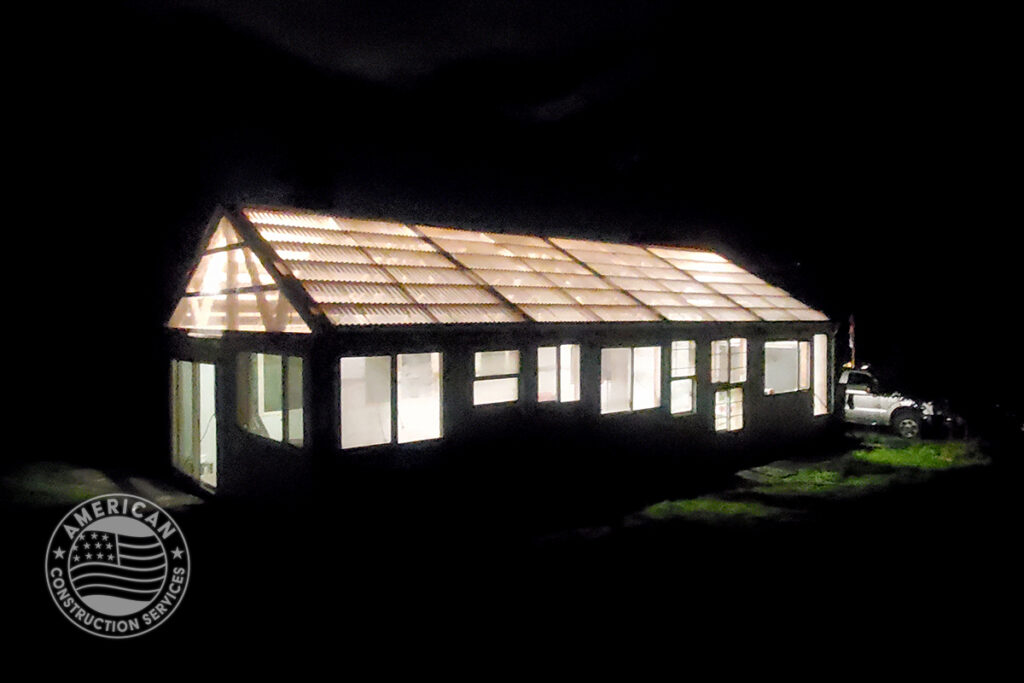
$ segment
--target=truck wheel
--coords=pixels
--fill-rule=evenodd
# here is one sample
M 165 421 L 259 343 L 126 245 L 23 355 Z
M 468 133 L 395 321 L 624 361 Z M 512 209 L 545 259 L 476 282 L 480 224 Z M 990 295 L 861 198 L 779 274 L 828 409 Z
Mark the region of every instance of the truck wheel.
M 891 423 L 896 433 L 901 437 L 905 439 L 915 439 L 920 437 L 922 421 L 920 416 L 914 412 L 904 411 L 894 415 Z

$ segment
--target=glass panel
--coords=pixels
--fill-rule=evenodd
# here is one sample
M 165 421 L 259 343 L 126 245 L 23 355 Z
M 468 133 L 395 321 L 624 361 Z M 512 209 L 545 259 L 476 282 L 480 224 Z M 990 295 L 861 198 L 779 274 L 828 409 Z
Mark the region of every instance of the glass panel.
M 726 340 L 717 340 L 712 342 L 711 347 L 711 381 L 716 383 L 728 381 L 729 373 L 729 342 Z
M 397 359 L 397 393 L 398 443 L 405 443 L 441 437 L 441 353 L 422 353 L 420 354 L 398 354 Z
M 814 394 L 813 399 L 814 415 L 828 414 L 827 378 L 828 366 L 828 342 L 827 335 L 817 334 L 813 336 L 814 350 L 813 368 L 814 380 Z
M 390 356 L 341 358 L 340 362 L 341 426 L 341 447 L 346 448 L 391 443 L 391 361 Z
M 259 408 L 259 417 L 267 430 L 267 436 L 278 441 L 282 439 L 283 422 L 282 403 L 282 368 L 281 357 L 276 355 L 254 354 L 257 365 L 257 404 Z
M 807 390 L 810 386 L 810 342 L 804 341 L 799 342 L 799 390 Z
M 177 450 L 173 463 L 182 471 L 193 476 L 196 475 L 193 462 L 194 444 L 193 380 L 193 363 L 186 361 L 176 361 L 177 373 L 177 381 L 175 385 L 177 423 Z
M 729 340 L 730 355 L 729 366 L 729 381 L 732 383 L 741 383 L 746 381 L 747 341 L 743 338 L 733 338 Z
M 219 221 L 217 226 L 206 247 L 206 250 L 223 247 L 232 244 L 236 244 L 241 242 L 233 226 L 226 217 L 222 217 Z
M 479 405 L 518 401 L 518 376 L 498 379 L 480 380 L 475 381 L 473 387 L 473 399 L 474 405 Z
M 559 366 L 560 402 L 571 402 L 580 400 L 580 346 L 575 344 L 564 344 L 559 347 Z
M 274 280 L 251 251 L 246 246 L 205 255 L 201 259 L 186 288 L 186 292 L 210 294 L 228 290 L 260 285 L 273 285 Z
M 682 414 L 694 412 L 694 382 L 691 378 L 671 380 L 671 397 L 670 410 L 672 414 Z
M 719 390 L 715 392 L 715 431 L 724 431 L 728 430 L 729 420 L 729 403 L 727 390 Z
M 660 397 L 661 381 L 660 376 L 661 364 L 660 346 L 633 348 L 633 363 L 632 406 L 633 410 L 639 410 L 653 408 L 660 405 Z
M 199 431 L 198 435 L 199 445 L 199 480 L 212 487 L 217 487 L 217 433 L 215 383 L 215 365 L 208 363 L 199 363 L 198 386 L 198 404 L 196 408 L 199 420 Z
M 475 377 L 486 377 L 504 375 L 517 374 L 519 370 L 519 350 L 504 350 L 498 351 L 476 352 L 474 359 Z
M 735 431 L 743 428 L 743 388 L 736 387 L 729 390 L 729 431 Z
M 630 411 L 631 409 L 632 348 L 609 348 L 601 350 L 601 414 Z
M 304 441 L 303 362 L 301 357 L 287 357 L 287 386 L 285 391 L 288 414 L 288 442 L 296 446 L 302 446 Z
M 696 352 L 695 354 L 696 344 L 694 341 L 673 341 L 671 347 L 671 378 L 695 376 Z
M 555 401 L 558 397 L 558 351 L 556 347 L 539 347 L 538 352 L 538 402 Z
M 798 391 L 799 381 L 799 346 L 797 341 L 775 341 L 765 342 L 764 348 L 765 358 L 764 392 L 768 395 Z

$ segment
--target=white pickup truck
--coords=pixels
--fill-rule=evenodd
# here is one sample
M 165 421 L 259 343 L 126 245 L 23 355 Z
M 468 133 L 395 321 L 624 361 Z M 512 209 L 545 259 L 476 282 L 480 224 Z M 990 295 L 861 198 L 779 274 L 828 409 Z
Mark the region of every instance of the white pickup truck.
M 859 369 L 843 369 L 838 381 L 838 387 L 844 411 L 844 420 L 849 423 L 865 425 L 889 427 L 903 438 L 912 439 L 920 436 L 924 427 L 933 425 L 940 420 L 933 403 L 917 401 L 897 393 L 880 393 L 877 379 L 865 368 Z

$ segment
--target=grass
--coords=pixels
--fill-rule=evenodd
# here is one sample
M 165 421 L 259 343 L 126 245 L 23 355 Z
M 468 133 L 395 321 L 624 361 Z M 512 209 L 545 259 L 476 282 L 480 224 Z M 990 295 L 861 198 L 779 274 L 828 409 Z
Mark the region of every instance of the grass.
M 714 496 L 701 496 L 703 497 L 671 501 L 663 501 L 645 508 L 641 513 L 643 517 L 653 520 L 664 520 L 677 519 L 710 522 L 746 522 L 758 520 L 780 519 L 788 515 L 786 510 L 754 501 L 739 501 L 727 500 Z
M 800 516 L 812 507 L 852 500 L 889 491 L 901 486 L 925 483 L 938 472 L 988 464 L 990 460 L 978 450 L 977 443 L 963 441 L 866 444 L 867 448 L 851 451 L 827 461 L 802 466 L 783 461 L 753 469 L 756 482 L 712 495 L 658 502 L 631 517 L 631 524 L 653 524 L 670 520 L 683 520 L 708 524 L 751 524 L 782 521 Z
M 976 444 L 963 441 L 951 441 L 936 443 L 922 443 L 896 448 L 874 448 L 852 452 L 851 457 L 861 461 L 893 468 L 913 468 L 921 470 L 941 470 L 989 464 L 990 460 L 978 450 Z

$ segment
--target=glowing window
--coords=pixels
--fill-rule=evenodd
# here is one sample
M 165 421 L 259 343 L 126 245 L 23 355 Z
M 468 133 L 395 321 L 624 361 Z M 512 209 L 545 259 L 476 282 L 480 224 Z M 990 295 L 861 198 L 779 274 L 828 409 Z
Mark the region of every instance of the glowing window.
M 406 443 L 442 437 L 442 407 L 441 403 L 442 371 L 441 353 L 418 353 L 389 356 L 341 358 L 340 363 L 341 415 L 341 445 L 343 449 L 392 443 L 393 435 L 397 435 L 397 443 Z M 392 375 L 397 383 L 397 392 L 392 392 Z
M 650 347 L 618 348 L 602 349 L 601 362 L 601 413 L 605 414 L 648 409 L 658 407 L 661 403 L 661 348 L 656 346 Z
M 715 431 L 737 431 L 743 428 L 743 387 L 734 387 L 728 389 L 716 390 L 715 395 Z
M 473 401 L 474 405 L 514 402 L 518 400 L 519 377 L 519 350 L 514 350 L 476 352 L 474 358 L 475 378 L 473 389 Z
M 712 341 L 712 348 L 711 381 L 717 383 L 742 383 L 746 381 L 746 374 L 747 346 L 746 339 L 740 338 L 734 338 L 727 340 Z
M 237 396 L 238 424 L 247 431 L 276 441 L 286 442 L 296 446 L 302 446 L 304 440 L 303 383 L 303 360 L 298 357 L 271 355 L 259 353 L 244 353 L 239 355 L 237 368 L 238 390 Z
M 670 412 L 674 414 L 689 414 L 695 412 L 695 375 L 696 345 L 694 341 L 673 341 L 671 347 Z
M 565 402 L 572 402 L 580 400 L 580 346 L 573 344 L 564 344 L 557 347 L 538 347 L 538 402 L 556 401 Z

